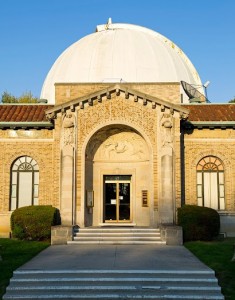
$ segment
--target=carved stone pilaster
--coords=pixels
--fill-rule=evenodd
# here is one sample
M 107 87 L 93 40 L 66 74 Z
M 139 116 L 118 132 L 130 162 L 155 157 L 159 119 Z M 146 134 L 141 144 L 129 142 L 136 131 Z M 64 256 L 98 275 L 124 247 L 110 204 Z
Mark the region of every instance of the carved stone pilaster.
M 159 216 L 161 225 L 173 224 L 174 220 L 173 185 L 173 152 L 174 126 L 173 117 L 171 113 L 163 112 L 161 118 L 160 123 L 161 145 L 160 153 L 161 157 L 161 177 L 160 175 L 161 183 L 161 193 L 159 207 Z
M 73 212 L 74 202 L 73 204 L 74 198 L 73 186 L 74 180 L 74 162 L 75 140 L 75 118 L 74 114 L 70 112 L 66 112 L 65 115 L 62 115 L 63 118 L 61 134 L 61 208 L 60 206 L 61 213 L 62 225 L 73 225 Z

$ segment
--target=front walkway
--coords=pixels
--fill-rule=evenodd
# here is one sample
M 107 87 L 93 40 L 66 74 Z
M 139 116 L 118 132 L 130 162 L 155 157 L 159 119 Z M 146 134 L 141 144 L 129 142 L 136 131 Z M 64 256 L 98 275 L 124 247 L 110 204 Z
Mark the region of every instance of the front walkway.
M 79 245 L 67 245 L 51 246 L 14 272 L 12 279 L 3 300 L 36 300 L 40 299 L 49 300 L 66 300 L 70 299 L 79 300 L 117 300 L 136 299 L 155 300 L 163 299 L 172 300 L 224 300 L 221 290 L 215 277 L 214 272 L 202 263 L 186 249 L 182 246 L 168 246 L 159 244 L 135 245 L 106 245 L 100 244 L 92 245 L 83 244 Z
M 150 245 L 61 245 L 57 246 L 51 246 L 42 252 L 30 261 L 21 267 L 20 269 L 33 269 L 46 270 L 53 269 L 57 270 L 70 269 L 88 269 L 119 270 L 191 270 L 206 270 L 210 269 L 201 262 L 190 252 L 182 246 Z

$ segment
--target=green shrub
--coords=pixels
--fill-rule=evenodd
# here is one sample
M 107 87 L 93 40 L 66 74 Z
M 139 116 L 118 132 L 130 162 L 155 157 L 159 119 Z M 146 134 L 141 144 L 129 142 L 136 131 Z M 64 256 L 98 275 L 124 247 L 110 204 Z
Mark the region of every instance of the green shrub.
M 49 206 L 40 205 L 38 206 L 28 206 L 19 208 L 14 211 L 11 216 L 11 225 L 12 233 L 13 237 L 23 240 L 45 240 L 50 238 L 51 234 L 51 226 L 58 225 L 60 224 L 60 216 L 59 211 L 55 207 Z
M 185 205 L 178 209 L 178 225 L 183 227 L 184 241 L 193 241 L 197 240 L 210 241 L 219 234 L 220 226 L 220 218 L 218 213 L 216 210 L 206 207 L 202 207 L 194 205 Z

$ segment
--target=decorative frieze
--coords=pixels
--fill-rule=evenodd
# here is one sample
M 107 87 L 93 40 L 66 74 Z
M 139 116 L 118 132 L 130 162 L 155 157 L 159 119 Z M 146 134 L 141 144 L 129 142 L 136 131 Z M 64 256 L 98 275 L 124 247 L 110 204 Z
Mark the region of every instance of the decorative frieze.
M 88 97 L 83 97 L 76 99 L 60 105 L 56 105 L 54 108 L 48 109 L 46 113 L 48 119 L 54 118 L 54 114 L 62 113 L 63 114 L 66 110 L 70 110 L 71 106 L 73 111 L 76 107 L 82 109 L 87 105 L 92 106 L 95 100 L 96 101 L 100 102 L 105 99 L 112 99 L 113 95 L 119 96 L 122 93 L 124 93 L 124 99 L 128 99 L 133 96 L 134 102 L 141 100 L 143 105 L 147 105 L 148 103 L 152 103 L 152 108 L 155 109 L 157 105 L 161 106 L 161 111 L 166 109 L 170 109 L 171 113 L 178 112 L 181 118 L 186 118 L 188 114 L 189 110 L 180 106 L 180 105 L 153 97 L 147 94 L 144 94 L 138 91 L 127 88 L 122 88 L 122 85 L 116 84 L 108 88 L 89 95 Z

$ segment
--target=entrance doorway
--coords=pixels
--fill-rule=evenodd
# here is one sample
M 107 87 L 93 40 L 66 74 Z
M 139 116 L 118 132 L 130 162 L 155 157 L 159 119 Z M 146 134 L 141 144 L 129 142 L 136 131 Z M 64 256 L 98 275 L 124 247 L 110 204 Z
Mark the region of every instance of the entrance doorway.
M 131 222 L 131 175 L 105 175 L 104 178 L 104 222 Z

